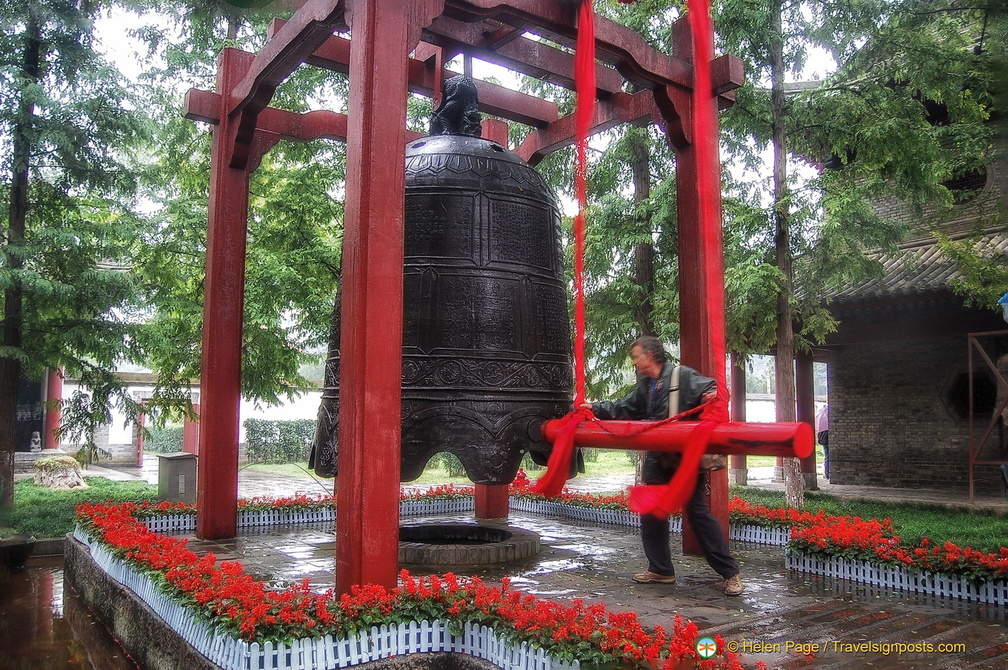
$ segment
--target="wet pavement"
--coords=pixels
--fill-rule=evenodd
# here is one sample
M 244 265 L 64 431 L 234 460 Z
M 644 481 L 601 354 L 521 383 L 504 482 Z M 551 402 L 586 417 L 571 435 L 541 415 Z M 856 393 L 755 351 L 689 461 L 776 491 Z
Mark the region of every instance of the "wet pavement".
M 722 593 L 722 580 L 698 557 L 682 555 L 676 534 L 672 542 L 679 581 L 673 585 L 639 585 L 628 578 L 644 567 L 637 529 L 591 524 L 563 518 L 512 512 L 507 524 L 539 533 L 543 548 L 538 556 L 497 566 L 405 567 L 415 574 L 450 571 L 479 576 L 492 584 L 509 575 L 515 588 L 549 598 L 602 602 L 612 611 L 634 610 L 646 625 L 669 625 L 676 613 L 696 622 L 702 634 L 719 634 L 742 654 L 746 667 L 754 667 L 757 659 L 782 670 L 813 668 L 851 670 L 869 668 L 967 670 L 1002 670 L 1008 667 L 1008 617 L 1003 607 L 930 598 L 785 570 L 783 548 L 732 542 L 732 551 L 742 563 L 746 589 L 742 596 L 730 599 Z M 220 559 L 240 559 L 252 575 L 281 584 L 308 579 L 320 591 L 333 586 L 335 549 L 333 524 L 319 524 L 244 531 L 234 540 L 207 542 L 191 538 L 189 546 L 196 551 L 214 551 Z M 35 558 L 29 565 L 29 584 L 46 583 L 38 574 L 51 573 L 51 587 L 32 588 L 40 594 L 32 612 L 9 615 L 9 585 L 0 585 L 4 632 L 16 619 L 39 620 L 44 634 L 46 615 L 74 599 L 63 595 L 59 565 L 37 565 Z M 244 469 L 239 472 L 239 493 L 242 497 L 304 494 L 315 495 L 331 490 L 332 481 L 273 475 Z M 0 655 L 0 668 L 117 667 L 118 653 L 93 637 L 66 642 L 68 649 L 104 648 L 97 663 L 77 655 L 64 663 L 8 665 Z M 612 492 L 626 486 L 626 478 L 580 478 L 570 481 L 572 489 Z M 143 478 L 156 484 L 156 458 L 152 466 L 87 473 L 123 478 Z M 893 499 L 894 491 L 829 485 L 830 493 L 856 497 Z M 403 523 L 473 522 L 472 513 L 403 518 Z M 927 502 L 966 503 L 948 492 L 922 492 Z M 1005 500 L 984 499 L 983 504 L 1008 510 Z M 750 468 L 750 484 L 774 489 L 773 482 L 755 480 Z M 896 645 L 910 645 L 912 650 L 899 653 Z M 4 649 L 11 637 L 0 637 Z M 52 597 L 45 603 L 48 588 Z
M 773 669 L 828 668 L 850 670 L 867 668 L 920 669 L 925 668 L 1002 670 L 1008 666 L 1008 629 L 1005 608 L 958 602 L 948 602 L 785 570 L 783 548 L 732 542 L 732 550 L 742 565 L 746 589 L 741 597 L 731 598 L 722 594 L 723 582 L 700 557 L 681 555 L 676 535 L 672 538 L 678 579 L 675 585 L 635 584 L 628 576 L 644 568 L 637 529 L 583 523 L 563 518 L 511 513 L 509 525 L 539 533 L 543 548 L 538 556 L 497 566 L 439 566 L 435 571 L 421 566 L 401 566 L 416 574 L 452 571 L 497 583 L 506 574 L 515 588 L 551 599 L 581 598 L 587 602 L 603 602 L 611 611 L 635 611 L 644 624 L 669 626 L 677 613 L 696 622 L 702 634 L 720 634 L 740 651 L 748 668 L 759 659 Z M 234 540 L 207 542 L 190 537 L 189 547 L 198 552 L 213 551 L 222 559 L 240 559 L 250 573 L 281 585 L 306 579 L 319 591 L 332 587 L 335 549 L 332 524 L 317 524 L 262 533 L 244 533 Z M 403 517 L 404 524 L 473 522 L 471 513 L 426 517 Z M 900 643 L 931 651 L 897 654 L 891 651 Z M 812 658 L 802 653 L 803 645 L 820 646 Z M 875 653 L 857 648 L 864 643 L 881 645 Z M 943 644 L 958 645 L 953 651 L 938 651 Z
M 0 668 L 7 670 L 63 670 L 67 668 L 93 668 L 97 670 L 133 670 L 137 667 L 77 594 L 63 584 L 63 557 L 31 558 L 27 568 L 0 581 Z

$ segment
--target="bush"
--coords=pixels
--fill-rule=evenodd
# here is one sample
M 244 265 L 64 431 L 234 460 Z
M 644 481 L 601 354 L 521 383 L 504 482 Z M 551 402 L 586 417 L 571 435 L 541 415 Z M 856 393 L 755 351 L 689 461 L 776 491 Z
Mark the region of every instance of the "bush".
M 148 428 L 148 434 L 145 438 L 144 447 L 145 452 L 162 454 L 167 453 L 175 453 L 183 451 L 183 426 L 166 426 L 161 428 Z
M 302 463 L 308 460 L 310 446 L 316 430 L 316 421 L 312 419 L 285 421 L 276 421 L 257 419 L 247 419 L 244 423 L 246 434 L 246 457 L 249 463 Z

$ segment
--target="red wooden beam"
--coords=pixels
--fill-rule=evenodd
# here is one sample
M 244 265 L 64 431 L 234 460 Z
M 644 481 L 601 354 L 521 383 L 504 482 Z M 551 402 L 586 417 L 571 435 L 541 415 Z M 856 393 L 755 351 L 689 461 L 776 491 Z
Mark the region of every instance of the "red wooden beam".
M 617 93 L 610 98 L 595 103 L 589 134 L 594 134 L 623 123 L 648 123 L 661 116 L 650 91 L 643 91 L 635 94 Z M 548 154 L 565 147 L 573 145 L 575 141 L 575 123 L 574 114 L 570 114 L 544 128 L 531 132 L 514 152 L 532 165 L 536 165 Z
M 707 449 L 709 453 L 744 455 L 766 455 L 804 458 L 813 453 L 815 438 L 812 426 L 805 422 L 781 423 L 758 423 L 726 422 L 718 425 L 711 434 Z M 575 447 L 681 452 L 698 424 L 694 422 L 673 422 L 649 427 L 647 422 L 633 421 L 585 421 L 577 426 L 574 441 Z M 565 421 L 558 419 L 545 422 L 542 429 L 545 439 L 552 444 Z
M 476 80 L 481 112 L 538 127 L 556 121 L 559 117 L 557 104 L 549 101 L 482 80 Z M 349 71 L 350 40 L 333 34 L 304 61 L 309 64 L 345 74 Z M 436 97 L 438 84 L 436 74 L 426 63 L 427 58 L 410 58 L 407 62 L 409 73 L 409 91 L 431 97 Z M 278 30 L 285 22 L 276 18 L 270 25 L 270 32 Z M 460 74 L 449 70 L 443 73 L 445 78 Z M 432 48 L 425 43 L 421 43 L 420 47 Z
M 228 92 L 227 115 L 239 114 L 230 163 L 235 167 L 244 167 L 247 163 L 258 114 L 268 105 L 278 85 L 287 77 L 321 44 L 328 38 L 337 27 L 344 26 L 344 0 L 309 0 L 272 39 L 267 42 L 255 57 L 246 76 Z
M 519 35 L 512 40 L 496 45 L 490 40 L 501 26 L 500 22 L 486 22 L 466 23 L 442 15 L 423 32 L 424 41 L 439 45 L 447 50 L 466 52 L 475 57 L 501 66 L 517 72 L 573 90 L 574 54 L 548 44 Z M 596 70 L 596 87 L 603 97 L 621 91 L 623 86 L 623 77 L 613 68 L 597 65 Z
M 651 47 L 640 34 L 612 20 L 596 15 L 595 22 L 596 52 L 598 59 L 612 66 L 627 80 L 641 88 L 670 85 L 693 90 L 693 71 L 685 52 L 681 55 L 675 49 L 672 56 Z M 518 27 L 561 44 L 572 45 L 577 33 L 576 24 L 576 3 L 542 0 L 446 0 L 445 16 L 434 22 L 428 32 L 437 33 L 447 30 L 450 19 L 471 23 L 481 19 L 493 19 L 512 26 Z M 741 73 L 741 61 L 728 55 L 727 59 L 737 61 L 726 69 L 733 73 Z M 573 68 L 552 68 L 554 76 L 571 75 Z M 622 89 L 598 82 L 598 90 L 614 93 Z M 481 44 L 471 35 L 457 41 L 474 45 Z M 715 83 L 715 93 L 719 93 L 728 82 Z M 502 49 L 490 52 L 506 57 L 511 57 Z M 562 83 L 560 79 L 553 82 L 573 89 L 573 84 Z M 712 73 L 720 77 L 721 71 Z M 525 42 L 535 42 L 524 37 Z M 521 42 L 516 40 L 507 46 Z M 742 85 L 740 79 L 735 86 Z M 599 67 L 603 74 L 606 69 Z
M 258 114 L 256 131 L 274 134 L 285 140 L 298 141 L 312 141 L 318 139 L 331 139 L 346 142 L 347 134 L 347 115 L 324 110 L 298 113 L 271 107 L 267 107 Z M 186 94 L 184 104 L 184 114 L 187 119 L 214 124 L 219 124 L 220 94 L 198 89 L 190 89 Z M 406 135 L 407 141 L 412 141 L 427 135 L 407 130 Z

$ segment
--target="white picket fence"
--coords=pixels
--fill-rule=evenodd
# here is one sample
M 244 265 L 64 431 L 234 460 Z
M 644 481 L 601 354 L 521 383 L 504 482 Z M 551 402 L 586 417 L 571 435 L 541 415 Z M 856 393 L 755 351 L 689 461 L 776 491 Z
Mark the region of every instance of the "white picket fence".
M 460 634 L 452 633 L 448 621 L 413 621 L 390 626 L 373 627 L 346 638 L 336 639 L 331 636 L 294 640 L 290 644 L 266 642 L 262 644 L 241 640 L 225 634 L 215 633 L 208 622 L 197 619 L 193 612 L 162 593 L 152 579 L 140 573 L 107 550 L 103 544 L 91 541 L 79 528 L 74 530 L 74 538 L 87 545 L 96 564 L 113 579 L 132 591 L 197 651 L 224 670 L 335 670 L 394 656 L 409 654 L 448 652 L 465 654 L 484 659 L 505 670 L 579 670 L 580 662 L 558 659 L 526 643 L 514 644 L 497 636 L 493 629 L 474 623 L 464 623 Z
M 786 568 L 827 577 L 847 580 L 888 589 L 924 594 L 940 598 L 948 598 L 1002 605 L 1008 604 L 1008 583 L 1001 581 L 974 582 L 966 578 L 947 576 L 936 573 L 916 571 L 900 566 L 882 565 L 864 561 L 834 557 L 824 558 L 787 549 L 786 556 Z
M 600 509 L 547 500 L 534 500 L 511 497 L 509 501 L 509 510 L 544 515 L 553 515 L 600 524 L 609 524 L 633 527 L 640 527 L 640 517 L 627 510 Z M 678 522 L 679 533 L 681 529 L 681 519 L 674 517 L 670 519 L 673 529 Z
M 336 513 L 334 508 L 294 509 L 279 508 L 270 510 L 239 510 L 237 520 L 237 528 L 254 528 L 267 526 L 331 522 L 335 521 Z M 406 500 L 400 502 L 400 514 L 406 516 L 444 514 L 471 511 L 475 509 L 474 498 L 459 498 L 461 499 Z M 196 525 L 196 517 L 194 513 L 150 517 L 144 520 L 145 525 L 152 531 L 162 533 L 179 533 L 195 531 Z
M 543 500 L 535 500 L 511 498 L 509 508 L 514 511 L 545 515 L 553 515 L 596 523 L 635 527 L 640 527 L 640 516 L 626 510 L 596 509 L 572 504 Z M 729 530 L 729 539 L 739 541 L 778 546 L 785 546 L 790 538 L 790 528 L 767 528 L 759 526 L 731 524 Z M 670 531 L 678 533 L 682 532 L 682 517 L 670 517 Z

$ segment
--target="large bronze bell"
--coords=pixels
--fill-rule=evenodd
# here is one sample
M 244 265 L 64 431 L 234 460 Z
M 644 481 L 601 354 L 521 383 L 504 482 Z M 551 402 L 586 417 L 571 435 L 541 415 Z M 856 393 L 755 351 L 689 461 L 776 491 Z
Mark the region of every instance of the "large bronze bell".
M 560 216 L 555 195 L 539 175 L 516 155 L 496 143 L 468 134 L 435 134 L 408 144 L 406 153 L 401 480 L 417 479 L 432 456 L 446 450 L 459 458 L 472 482 L 487 484 L 510 484 L 526 451 L 543 463 L 551 447 L 541 437 L 540 424 L 570 412 L 572 389 L 571 347 L 560 233 Z M 338 398 L 339 326 L 335 323 L 326 373 L 326 383 L 311 464 L 318 475 L 333 476 L 336 471 L 336 426 Z M 478 115 L 473 123 L 474 102 L 452 98 L 452 84 L 464 94 L 472 82 L 449 80 L 441 109 L 436 112 L 431 132 L 479 131 Z

